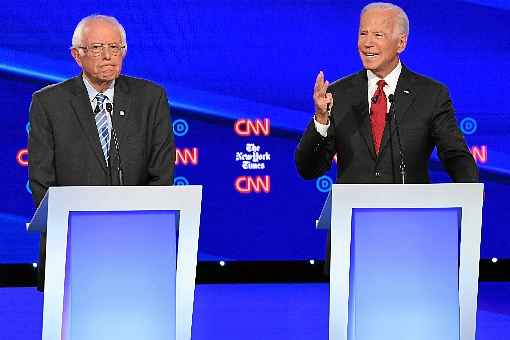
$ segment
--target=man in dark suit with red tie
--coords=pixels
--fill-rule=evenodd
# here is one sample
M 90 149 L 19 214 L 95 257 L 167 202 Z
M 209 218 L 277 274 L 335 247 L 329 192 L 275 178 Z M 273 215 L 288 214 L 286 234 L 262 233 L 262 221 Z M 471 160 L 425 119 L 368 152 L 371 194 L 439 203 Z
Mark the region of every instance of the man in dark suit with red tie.
M 163 88 L 149 81 L 120 75 L 123 61 L 127 50 L 126 34 L 121 24 L 113 17 L 95 15 L 83 18 L 77 26 L 73 35 L 71 53 L 82 70 L 82 74 L 58 84 L 46 87 L 34 93 L 30 109 L 29 160 L 29 179 L 35 205 L 39 204 L 50 186 L 156 185 L 171 185 L 175 159 L 175 147 L 171 127 L 169 107 L 166 94 Z M 45 245 L 46 236 L 42 234 L 38 289 L 42 290 L 44 281 Z
M 315 115 L 305 131 L 296 149 L 295 158 L 297 168 L 302 177 L 309 179 L 319 177 L 330 169 L 333 156 L 337 154 L 337 183 L 430 183 L 428 167 L 431 154 L 436 147 L 439 158 L 454 182 L 477 182 L 479 178 L 477 166 L 458 127 L 447 88 L 438 82 L 410 71 L 400 61 L 399 56 L 406 47 L 409 29 L 409 22 L 406 14 L 400 7 L 386 3 L 374 3 L 366 6 L 361 13 L 358 41 L 358 49 L 364 70 L 329 84 L 321 71 L 317 77 L 314 90 Z
M 321 71 L 317 77 L 314 91 L 315 115 L 298 144 L 295 155 L 296 164 L 299 172 L 304 178 L 311 179 L 322 175 L 329 170 L 334 154 L 338 160 L 337 183 L 400 183 L 400 149 L 396 131 L 398 127 L 406 168 L 406 183 L 429 183 L 428 164 L 432 151 L 437 147 L 439 158 L 454 182 L 478 182 L 478 169 L 458 127 L 447 88 L 437 82 L 408 70 L 400 61 L 399 56 L 406 47 L 409 23 L 404 11 L 394 5 L 377 3 L 369 5 L 363 9 L 360 22 L 358 48 L 364 70 L 341 79 L 329 85 Z M 395 113 L 388 117 L 388 111 Z M 392 105 L 389 97 L 394 97 Z

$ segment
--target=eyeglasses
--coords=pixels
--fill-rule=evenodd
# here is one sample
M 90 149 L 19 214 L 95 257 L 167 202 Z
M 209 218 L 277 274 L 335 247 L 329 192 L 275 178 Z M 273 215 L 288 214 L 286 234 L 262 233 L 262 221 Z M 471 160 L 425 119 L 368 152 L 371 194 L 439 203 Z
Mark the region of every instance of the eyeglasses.
M 101 56 L 104 52 L 107 47 L 109 52 L 109 53 L 114 56 L 120 54 L 125 47 L 125 46 L 113 43 L 114 44 L 95 44 L 88 46 L 79 46 L 78 48 L 85 50 L 89 55 L 93 57 L 97 57 Z

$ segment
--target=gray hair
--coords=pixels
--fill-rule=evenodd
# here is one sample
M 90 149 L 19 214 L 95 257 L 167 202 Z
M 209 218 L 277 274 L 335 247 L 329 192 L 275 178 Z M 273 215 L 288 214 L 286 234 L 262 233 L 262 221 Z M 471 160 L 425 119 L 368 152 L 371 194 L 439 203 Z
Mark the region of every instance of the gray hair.
M 363 8 L 361 12 L 361 17 L 367 10 L 372 9 L 394 10 L 398 12 L 396 16 L 398 26 L 401 34 L 409 35 L 409 20 L 407 15 L 404 10 L 400 7 L 391 3 L 379 2 L 375 2 L 367 5 Z
M 83 32 L 85 27 L 87 23 L 94 21 L 104 21 L 112 24 L 116 26 L 120 32 L 122 43 L 125 47 L 123 50 L 123 54 L 125 55 L 127 51 L 127 42 L 125 29 L 115 17 L 95 14 L 83 18 L 77 25 L 74 31 L 72 38 L 72 48 L 77 48 L 82 46 Z

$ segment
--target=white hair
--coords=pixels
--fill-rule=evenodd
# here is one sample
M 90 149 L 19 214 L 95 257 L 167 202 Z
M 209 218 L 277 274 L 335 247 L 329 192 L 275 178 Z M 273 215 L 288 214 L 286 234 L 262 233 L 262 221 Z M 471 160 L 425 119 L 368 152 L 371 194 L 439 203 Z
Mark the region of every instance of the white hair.
M 394 10 L 398 12 L 396 17 L 398 26 L 401 34 L 409 35 L 409 20 L 407 15 L 404 10 L 400 7 L 391 3 L 379 2 L 375 2 L 367 5 L 363 8 L 361 12 L 361 17 L 368 9 L 373 9 Z
M 92 14 L 80 20 L 75 29 L 72 38 L 72 48 L 77 48 L 83 46 L 83 37 L 84 29 L 87 23 L 94 21 L 104 21 L 112 24 L 116 26 L 120 33 L 122 41 L 122 45 L 126 47 L 123 50 L 123 54 L 125 55 L 127 51 L 127 42 L 125 29 L 115 17 L 96 14 Z

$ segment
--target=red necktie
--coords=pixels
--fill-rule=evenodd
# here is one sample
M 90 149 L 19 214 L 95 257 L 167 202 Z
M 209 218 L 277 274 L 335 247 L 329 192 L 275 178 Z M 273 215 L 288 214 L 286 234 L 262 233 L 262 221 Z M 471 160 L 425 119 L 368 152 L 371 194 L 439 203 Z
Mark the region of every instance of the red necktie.
M 373 139 L 374 139 L 374 145 L 376 154 L 378 154 L 380 150 L 381 141 L 385 127 L 387 111 L 387 99 L 383 89 L 386 84 L 385 80 L 379 80 L 377 83 L 377 88 L 372 99 L 370 119 Z

